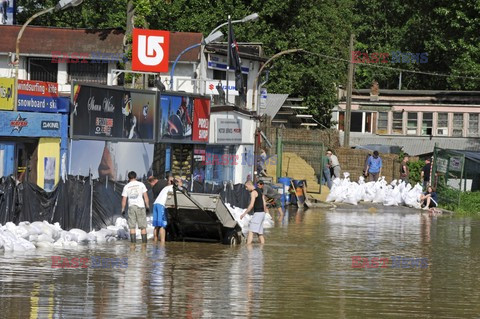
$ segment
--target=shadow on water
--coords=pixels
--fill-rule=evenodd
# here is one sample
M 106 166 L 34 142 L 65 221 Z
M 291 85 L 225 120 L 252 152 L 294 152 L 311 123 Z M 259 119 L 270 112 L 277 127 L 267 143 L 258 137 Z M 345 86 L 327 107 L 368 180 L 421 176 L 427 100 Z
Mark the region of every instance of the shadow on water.
M 91 317 L 213 318 L 227 317 L 268 318 L 316 318 L 320 317 L 343 318 L 409 317 L 428 318 L 470 318 L 480 313 L 479 267 L 480 220 L 470 218 L 434 217 L 401 207 L 369 206 L 343 206 L 333 210 L 288 210 L 283 223 L 278 223 L 266 232 L 266 245 L 261 245 L 231 247 L 218 244 L 168 242 L 164 247 L 154 243 L 132 245 L 125 241 L 60 250 L 40 250 L 27 254 L 0 253 L 0 308 L 3 316 L 10 318 Z M 127 268 L 94 268 L 90 261 L 87 268 L 52 268 L 52 255 L 67 258 L 128 258 Z M 372 258 L 389 258 L 384 267 L 354 268 L 354 256 L 368 259 L 367 265 L 374 266 Z M 394 263 L 399 258 L 426 259 L 426 267 L 413 267 L 411 263 L 404 267 Z

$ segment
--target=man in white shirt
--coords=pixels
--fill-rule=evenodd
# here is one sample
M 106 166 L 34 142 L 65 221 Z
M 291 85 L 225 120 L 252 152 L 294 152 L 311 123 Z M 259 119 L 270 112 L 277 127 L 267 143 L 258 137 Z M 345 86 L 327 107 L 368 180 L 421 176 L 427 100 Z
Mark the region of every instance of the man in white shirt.
M 136 238 L 136 224 L 140 230 L 141 229 L 142 242 L 147 243 L 147 237 L 146 228 L 147 224 L 146 217 L 146 209 L 149 210 L 149 202 L 146 185 L 136 180 L 137 175 L 134 171 L 128 172 L 129 183 L 123 188 L 122 195 L 122 216 L 124 213 L 128 198 L 128 224 L 130 231 L 131 242 L 135 244 Z
M 154 233 L 154 241 L 158 241 L 158 237 L 160 237 L 160 243 L 163 244 L 165 243 L 166 232 L 167 222 L 167 213 L 165 209 L 165 206 L 169 192 L 173 192 L 173 184 L 169 184 L 168 186 L 164 187 L 157 197 L 154 203 L 153 208 L 153 219 L 152 223 L 155 228 Z M 176 178 L 175 180 L 177 187 L 181 188 L 183 186 L 183 182 L 180 178 Z

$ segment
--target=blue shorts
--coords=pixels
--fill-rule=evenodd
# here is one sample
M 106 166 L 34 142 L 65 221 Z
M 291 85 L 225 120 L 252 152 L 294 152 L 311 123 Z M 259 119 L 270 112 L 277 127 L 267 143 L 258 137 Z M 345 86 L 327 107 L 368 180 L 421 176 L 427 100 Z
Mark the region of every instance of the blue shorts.
M 153 218 L 152 225 L 155 227 L 161 227 L 166 228 L 167 224 L 167 218 L 164 205 L 159 204 L 154 204 L 153 211 Z

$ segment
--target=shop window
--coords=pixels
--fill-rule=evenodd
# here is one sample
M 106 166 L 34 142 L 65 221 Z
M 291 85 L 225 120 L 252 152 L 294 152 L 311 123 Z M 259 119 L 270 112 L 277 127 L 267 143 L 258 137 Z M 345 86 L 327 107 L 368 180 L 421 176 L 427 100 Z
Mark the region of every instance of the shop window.
M 462 137 L 463 135 L 463 113 L 454 113 L 453 118 L 453 129 L 452 136 L 457 137 Z
M 378 115 L 377 130 L 377 134 L 388 134 L 388 112 L 379 112 Z
M 432 135 L 433 123 L 433 113 L 429 113 L 423 113 L 422 124 L 422 129 L 421 134 L 424 135 Z
M 353 112 L 351 113 L 350 130 L 352 132 L 362 132 L 362 126 L 363 112 Z
M 415 135 L 417 134 L 418 118 L 418 113 L 414 112 L 410 112 L 408 113 L 407 130 L 407 134 L 410 135 Z
M 221 183 L 224 181 L 234 181 L 234 171 L 236 165 L 241 165 L 242 158 L 237 158 L 236 153 L 236 146 L 216 146 L 214 147 L 207 147 L 206 151 L 205 164 L 205 181 L 212 181 L 217 183 Z
M 448 134 L 448 113 L 438 113 L 437 124 L 437 135 L 440 136 L 447 136 Z
M 468 136 L 474 137 L 478 137 L 480 136 L 479 131 L 479 114 L 477 113 L 471 113 L 473 114 L 469 114 L 469 132 Z
M 77 81 L 91 83 L 103 84 L 107 84 L 108 67 L 108 63 L 68 63 L 68 83 L 72 83 L 73 81 Z
M 190 180 L 193 172 L 192 169 L 192 161 L 193 145 L 185 144 L 172 144 L 171 151 L 171 159 L 172 157 L 171 166 L 171 172 L 173 176 L 179 176 L 185 180 Z
M 393 112 L 393 116 L 392 131 L 393 134 L 403 134 L 403 113 L 401 112 Z
M 339 112 L 338 129 L 338 130 L 343 131 L 344 131 L 344 126 L 345 112 Z
M 58 63 L 52 63 L 52 58 L 29 58 L 28 61 L 30 80 L 38 81 L 57 82 L 58 68 Z

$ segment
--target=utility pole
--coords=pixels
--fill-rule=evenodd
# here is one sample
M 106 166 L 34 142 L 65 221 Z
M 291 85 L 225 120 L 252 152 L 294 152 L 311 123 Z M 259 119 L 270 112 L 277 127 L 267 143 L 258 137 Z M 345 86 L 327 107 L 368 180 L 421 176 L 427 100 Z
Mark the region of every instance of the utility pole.
M 345 113 L 344 122 L 344 147 L 349 148 L 350 138 L 351 111 L 352 92 L 353 88 L 354 65 L 353 60 L 353 48 L 354 36 L 352 33 L 350 38 L 349 55 L 349 68 L 348 73 L 347 94 L 346 109 Z
M 228 84 L 229 78 L 229 74 L 231 55 L 231 44 L 232 46 L 231 39 L 231 17 L 232 16 L 228 15 L 228 37 L 227 54 L 227 58 L 226 77 L 226 93 L 225 104 L 228 105 L 229 93 L 229 82 Z

